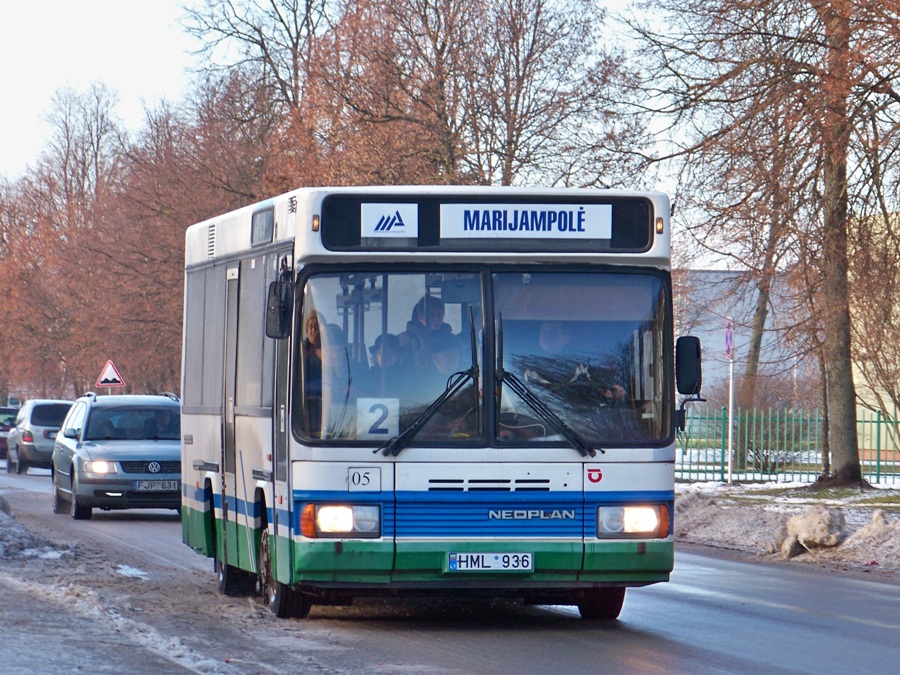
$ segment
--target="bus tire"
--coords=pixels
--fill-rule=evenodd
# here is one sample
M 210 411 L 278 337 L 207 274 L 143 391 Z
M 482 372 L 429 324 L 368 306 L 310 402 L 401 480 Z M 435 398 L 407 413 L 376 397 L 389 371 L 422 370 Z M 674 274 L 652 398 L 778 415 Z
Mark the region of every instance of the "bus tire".
M 276 580 L 273 568 L 270 539 L 265 521 L 260 532 L 260 566 L 259 585 L 268 608 L 277 618 L 305 618 L 309 613 L 312 603 L 309 597 L 295 590 L 288 585 Z
M 250 573 L 228 564 L 216 557 L 216 567 L 219 592 L 224 595 L 234 597 L 250 595 L 254 592 L 256 585 L 256 577 Z
M 288 585 L 274 580 L 266 589 L 266 601 L 271 612 L 279 618 L 306 618 L 311 610 L 312 602 L 307 596 L 295 590 Z
M 619 617 L 624 601 L 626 587 L 610 587 L 608 588 L 598 588 L 586 590 L 578 601 L 578 607 L 583 620 L 615 620 Z

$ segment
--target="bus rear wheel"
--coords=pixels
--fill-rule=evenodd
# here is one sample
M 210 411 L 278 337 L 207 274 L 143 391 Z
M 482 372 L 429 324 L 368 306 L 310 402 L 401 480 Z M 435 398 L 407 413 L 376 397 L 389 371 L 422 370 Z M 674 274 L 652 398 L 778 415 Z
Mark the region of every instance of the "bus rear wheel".
M 253 594 L 256 584 L 256 579 L 254 575 L 229 564 L 217 557 L 215 561 L 216 563 L 217 581 L 218 589 L 221 594 L 233 597 L 242 596 Z
M 579 600 L 578 607 L 582 618 L 586 620 L 614 620 L 618 618 L 624 602 L 626 587 L 612 587 L 610 588 L 598 588 L 586 590 Z

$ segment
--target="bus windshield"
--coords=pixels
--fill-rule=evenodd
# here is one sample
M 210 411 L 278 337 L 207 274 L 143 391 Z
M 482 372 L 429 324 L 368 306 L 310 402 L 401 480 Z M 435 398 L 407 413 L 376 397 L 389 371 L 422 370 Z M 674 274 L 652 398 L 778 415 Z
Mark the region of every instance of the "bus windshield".
M 593 448 L 643 446 L 664 442 L 670 434 L 671 383 L 664 382 L 667 347 L 664 343 L 668 299 L 663 274 L 598 271 L 508 271 L 466 271 L 311 273 L 303 287 L 297 328 L 295 382 L 294 428 L 300 436 L 315 442 L 355 442 L 378 445 L 389 443 L 415 424 L 415 434 L 406 445 L 484 444 L 511 447 L 534 444 L 571 445 L 573 436 Z M 459 386 L 422 420 L 423 414 L 457 381 Z M 510 386 L 510 379 L 524 387 L 525 392 Z
M 592 273 L 496 273 L 493 278 L 494 309 L 497 319 L 498 371 L 512 374 L 530 396 L 534 396 L 584 441 L 601 447 L 659 442 L 668 435 L 669 403 L 663 383 L 665 309 L 667 300 L 662 280 L 652 274 Z M 560 438 L 560 429 L 547 424 L 515 389 L 502 382 L 499 391 L 498 437 L 502 441 L 541 441 Z

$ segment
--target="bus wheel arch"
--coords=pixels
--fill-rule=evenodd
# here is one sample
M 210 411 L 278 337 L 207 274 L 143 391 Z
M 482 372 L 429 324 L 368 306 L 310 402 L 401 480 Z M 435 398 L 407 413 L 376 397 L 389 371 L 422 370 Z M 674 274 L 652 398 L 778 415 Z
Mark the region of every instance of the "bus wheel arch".
M 207 478 L 204 485 L 203 496 L 203 538 L 206 549 L 208 555 L 216 559 L 218 558 L 216 527 L 216 518 L 213 487 L 210 479 Z
M 226 542 L 222 541 L 222 555 L 220 555 L 219 544 L 220 529 L 217 524 L 215 513 L 214 504 L 211 500 L 208 511 L 211 515 L 212 546 L 214 561 L 214 565 L 217 577 L 217 587 L 220 594 L 233 597 L 244 596 L 252 594 L 256 587 L 256 575 L 229 564 L 224 558 Z M 210 500 L 212 497 L 212 486 L 208 483 Z M 227 524 L 222 520 L 222 531 Z

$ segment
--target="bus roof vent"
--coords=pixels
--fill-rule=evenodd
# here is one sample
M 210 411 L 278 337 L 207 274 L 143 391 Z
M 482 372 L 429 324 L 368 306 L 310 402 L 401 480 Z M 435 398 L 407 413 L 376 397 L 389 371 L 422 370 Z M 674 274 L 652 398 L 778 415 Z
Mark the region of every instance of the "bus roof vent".
M 213 223 L 209 225 L 207 237 L 207 253 L 209 260 L 215 257 L 216 224 Z

